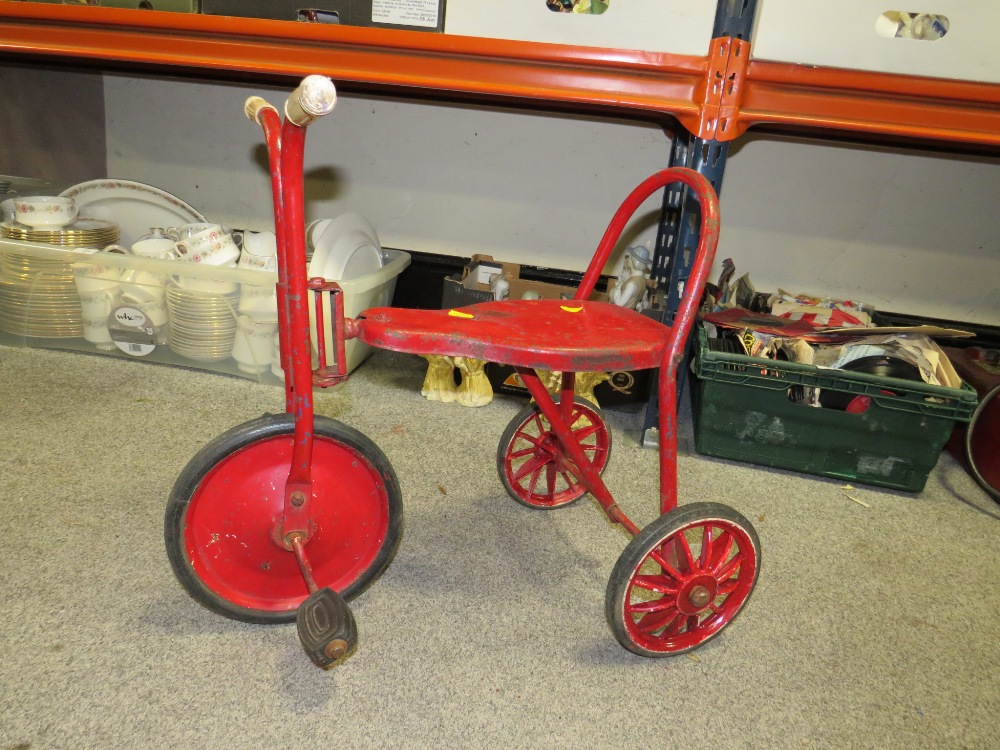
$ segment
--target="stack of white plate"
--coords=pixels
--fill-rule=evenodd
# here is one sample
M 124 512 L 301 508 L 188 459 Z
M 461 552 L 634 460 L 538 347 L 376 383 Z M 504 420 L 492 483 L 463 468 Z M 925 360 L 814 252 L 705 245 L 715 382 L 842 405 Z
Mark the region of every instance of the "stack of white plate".
M 166 297 L 169 319 L 169 345 L 172 351 L 183 357 L 200 362 L 212 362 L 227 359 L 231 354 L 237 330 L 239 291 L 222 294 L 188 290 L 173 283 L 166 288 Z
M 118 225 L 110 220 L 81 217 L 72 223 L 60 228 L 33 228 L 14 222 L 3 222 L 0 226 L 0 237 L 27 242 L 35 242 L 61 246 L 68 248 L 76 247 L 87 248 L 104 248 L 119 241 L 120 233 Z
M 69 260 L 33 257 L 30 253 L 6 252 L 0 255 L 0 328 L 10 333 L 35 338 L 74 338 L 84 335 L 80 300 Z M 68 250 L 80 248 L 102 248 L 119 240 L 119 228 L 113 222 L 96 219 L 80 219 L 59 229 L 38 229 L 11 222 L 0 223 L 0 237 L 23 242 L 35 242 L 59 246 Z
M 0 328 L 9 333 L 35 338 L 71 338 L 83 336 L 80 300 L 75 287 L 73 273 L 69 264 L 20 254 L 4 254 L 0 263 Z

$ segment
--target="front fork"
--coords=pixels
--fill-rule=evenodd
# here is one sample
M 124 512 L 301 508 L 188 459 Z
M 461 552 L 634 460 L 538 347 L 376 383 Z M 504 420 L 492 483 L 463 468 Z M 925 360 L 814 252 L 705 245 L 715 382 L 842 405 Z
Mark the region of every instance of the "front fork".
M 304 233 L 303 160 L 306 127 L 315 119 L 331 111 L 335 102 L 335 91 L 329 79 L 310 75 L 291 95 L 285 105 L 284 119 L 274 107 L 258 97 L 250 97 L 245 106 L 246 115 L 262 127 L 268 152 L 277 242 L 278 279 L 276 289 L 281 366 L 285 374 L 285 411 L 294 416 L 294 435 L 289 474 L 285 487 L 282 514 L 276 521 L 275 538 L 288 550 L 297 552 L 310 536 L 314 422 L 312 351 L 309 320 L 309 287 L 323 289 L 326 282 L 308 283 Z M 318 332 L 322 331 L 322 317 L 317 316 Z M 344 359 L 338 355 L 338 367 Z

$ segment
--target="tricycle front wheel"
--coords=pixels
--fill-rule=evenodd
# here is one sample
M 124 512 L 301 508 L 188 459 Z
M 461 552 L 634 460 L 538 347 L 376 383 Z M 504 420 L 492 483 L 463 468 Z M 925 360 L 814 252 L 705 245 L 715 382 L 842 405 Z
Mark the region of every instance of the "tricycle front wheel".
M 284 490 L 290 469 L 295 425 L 290 414 L 266 415 L 233 428 L 206 445 L 185 467 L 171 491 L 165 518 L 165 545 L 174 573 L 193 598 L 211 610 L 231 618 L 252 623 L 294 622 L 297 608 L 310 595 L 294 554 L 283 547 L 273 534 L 283 510 Z M 386 457 L 368 437 L 336 420 L 317 416 L 314 420 L 312 530 L 306 548 L 317 586 L 333 588 L 347 600 L 355 596 L 387 566 L 397 545 L 402 523 L 402 503 L 398 480 Z
M 669 656 L 694 649 L 717 635 L 731 623 L 747 602 L 756 584 L 760 566 L 760 546 L 758 536 L 749 521 L 733 509 L 717 503 L 695 503 L 680 507 L 657 518 L 632 539 L 614 566 L 606 591 L 606 614 L 611 628 L 620 644 L 632 652 L 649 657 Z

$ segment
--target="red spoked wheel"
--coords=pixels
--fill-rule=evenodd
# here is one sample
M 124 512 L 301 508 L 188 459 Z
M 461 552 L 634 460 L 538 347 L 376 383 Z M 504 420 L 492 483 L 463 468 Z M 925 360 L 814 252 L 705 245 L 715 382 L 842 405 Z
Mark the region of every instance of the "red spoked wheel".
M 498 474 L 506 490 L 516 500 L 529 508 L 544 509 L 565 506 L 580 498 L 587 491 L 568 468 L 567 461 L 547 418 L 534 402 L 525 407 L 513 418 L 504 432 L 499 443 L 497 457 Z M 574 436 L 598 472 L 602 473 L 609 462 L 612 440 L 601 411 L 583 398 L 575 398 L 570 424 Z M 559 395 L 552 397 L 558 405 Z
M 274 532 L 283 507 L 283 494 L 290 467 L 295 420 L 287 414 L 264 416 L 231 429 L 201 449 L 179 476 L 171 493 L 165 517 L 165 544 L 174 572 L 191 596 L 209 609 L 233 619 L 255 623 L 294 622 L 297 607 L 310 595 L 293 553 L 283 547 Z M 349 600 L 384 570 L 397 546 L 402 522 L 402 505 L 398 479 L 384 454 L 363 434 L 329 418 L 314 418 L 312 534 L 305 547 L 318 587 L 328 586 Z
M 747 519 L 727 506 L 714 503 L 697 503 L 684 506 L 659 517 L 633 538 L 616 563 L 607 588 L 606 615 L 617 640 L 627 649 L 642 656 L 657 657 L 683 653 L 701 645 L 717 635 L 732 622 L 747 602 L 756 584 L 760 566 L 760 545 L 756 532 Z

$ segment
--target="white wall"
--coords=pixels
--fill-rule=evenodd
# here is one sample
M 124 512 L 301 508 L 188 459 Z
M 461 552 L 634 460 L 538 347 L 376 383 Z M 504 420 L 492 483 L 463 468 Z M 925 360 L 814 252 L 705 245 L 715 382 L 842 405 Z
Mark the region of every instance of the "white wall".
M 644 124 L 341 95 L 334 113 L 310 126 L 306 143 L 307 219 L 333 217 L 344 211 L 358 211 L 372 220 L 384 246 L 463 256 L 478 253 L 534 265 L 583 270 L 617 205 L 639 181 L 668 163 L 670 142 L 660 129 Z M 237 226 L 264 227 L 271 223 L 271 197 L 260 129 L 242 115 L 243 101 L 258 92 L 280 107 L 288 90 L 106 75 L 108 175 L 151 183 L 183 198 L 213 220 Z M 658 197 L 641 209 L 627 236 L 630 241 L 653 241 L 659 210 Z
M 885 310 L 1000 326 L 1000 243 L 997 202 L 1000 197 L 1000 160 L 914 152 L 814 141 L 749 137 L 731 150 L 722 190 L 723 231 L 718 257 L 733 257 L 738 275 L 749 270 L 757 290 L 776 289 L 854 298 Z
M 669 161 L 669 141 L 658 128 L 643 124 L 344 95 L 334 113 L 311 127 L 307 147 L 307 220 L 355 210 L 371 218 L 385 246 L 464 256 L 479 252 L 533 265 L 582 270 L 618 203 L 637 182 Z M 749 271 L 756 287 L 855 298 L 887 310 L 1000 326 L 1000 264 L 994 206 L 1000 196 L 1000 164 L 995 160 L 750 136 L 732 147 L 722 191 L 723 231 L 718 257 L 733 257 L 740 274 Z M 244 98 L 262 88 L 108 75 L 105 82 L 109 175 L 151 183 L 182 197 L 215 221 L 257 229 L 270 226 L 270 189 L 263 161 L 260 130 L 241 115 Z M 659 210 L 659 198 L 649 201 L 628 231 L 627 243 L 651 241 Z M 286 89 L 262 90 L 279 106 Z

